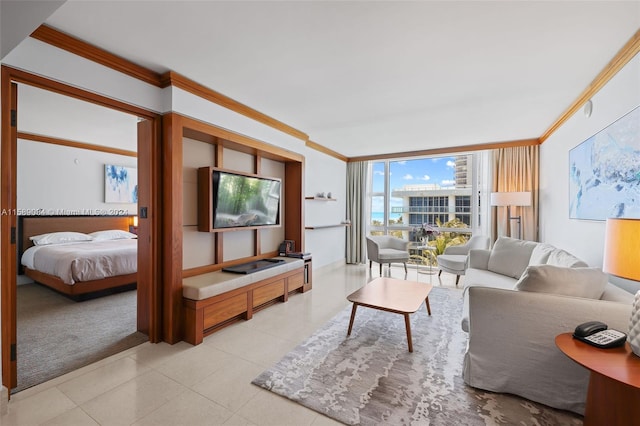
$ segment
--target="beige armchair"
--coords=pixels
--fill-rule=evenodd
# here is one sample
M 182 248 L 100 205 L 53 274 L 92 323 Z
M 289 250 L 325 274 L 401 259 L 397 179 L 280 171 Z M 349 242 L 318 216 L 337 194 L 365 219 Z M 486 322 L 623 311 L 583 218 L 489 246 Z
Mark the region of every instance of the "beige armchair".
M 380 264 L 380 274 L 382 277 L 382 266 L 384 262 L 390 265 L 394 262 L 400 262 L 404 264 L 405 274 L 407 270 L 406 262 L 409 260 L 410 256 L 408 249 L 409 242 L 399 238 L 384 235 L 386 236 L 373 236 L 367 237 L 367 253 L 369 260 L 369 266 L 371 270 L 372 262 L 374 261 Z
M 489 237 L 477 235 L 478 236 L 472 236 L 465 244 L 447 247 L 442 255 L 437 255 L 437 262 L 440 270 L 437 276 L 440 276 L 443 271 L 457 275 L 456 276 L 456 285 L 457 287 L 461 275 L 464 275 L 467 267 L 467 259 L 470 249 L 488 249 L 490 244 Z

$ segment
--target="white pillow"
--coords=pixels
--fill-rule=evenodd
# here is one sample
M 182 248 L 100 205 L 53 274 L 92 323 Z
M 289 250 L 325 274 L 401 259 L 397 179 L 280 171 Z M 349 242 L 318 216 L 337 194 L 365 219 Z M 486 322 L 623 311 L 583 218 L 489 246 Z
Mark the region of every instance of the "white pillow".
M 36 246 L 56 244 L 67 243 L 72 242 L 91 241 L 92 237 L 86 234 L 77 232 L 53 232 L 55 233 L 50 233 L 38 235 L 30 237 L 30 239 Z
M 510 238 L 508 237 L 499 237 L 494 245 L 489 258 L 488 265 L 488 270 L 503 275 L 509 276 L 516 279 L 520 278 L 529 263 L 533 249 L 537 246 L 537 243 L 529 241 Z
M 548 259 L 550 255 L 556 248 L 550 244 L 542 243 L 538 243 L 532 252 L 531 257 L 529 261 L 529 265 L 536 265 L 547 264 Z
M 588 264 L 562 249 L 554 249 L 550 254 L 547 260 L 546 264 L 551 265 L 565 267 L 587 267 Z
M 93 239 L 95 241 L 101 241 L 123 239 L 130 239 L 137 238 L 137 235 L 123 230 L 114 229 L 110 230 L 106 230 L 93 232 L 89 234 Z
M 582 267 L 563 267 L 551 265 L 532 265 L 527 268 L 522 276 L 516 283 L 514 289 L 522 291 L 538 292 L 549 293 L 595 299 L 600 299 L 603 293 L 608 280 L 608 276 L 600 270 L 596 268 Z

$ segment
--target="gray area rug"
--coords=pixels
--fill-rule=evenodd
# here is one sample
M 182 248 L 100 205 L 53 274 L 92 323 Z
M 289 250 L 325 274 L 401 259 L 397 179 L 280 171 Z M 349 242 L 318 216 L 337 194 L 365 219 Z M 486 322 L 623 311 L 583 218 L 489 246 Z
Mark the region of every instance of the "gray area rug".
M 18 386 L 12 392 L 12 394 L 67 373 L 147 341 L 147 336 L 136 331 L 136 290 L 128 291 L 81 302 L 76 302 L 46 287 L 36 284 L 25 284 L 17 286 L 17 324 Z
M 428 317 L 424 304 L 411 318 L 414 352 L 408 353 L 404 320 L 403 316 L 362 307 L 358 308 L 351 336 L 346 338 L 351 306 L 344 310 L 273 366 L 251 382 L 343 423 L 358 425 L 582 425 L 582 417 L 568 412 L 558 410 L 511 395 L 493 393 L 472 388 L 464 384 L 462 377 L 462 364 L 468 336 L 460 328 L 462 292 L 443 288 L 434 288 L 429 297 L 432 315 Z

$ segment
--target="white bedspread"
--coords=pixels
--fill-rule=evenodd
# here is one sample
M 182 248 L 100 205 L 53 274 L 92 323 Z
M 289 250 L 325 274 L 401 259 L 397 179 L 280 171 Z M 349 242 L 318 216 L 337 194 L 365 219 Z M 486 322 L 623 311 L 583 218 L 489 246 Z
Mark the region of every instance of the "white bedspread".
M 137 272 L 137 239 L 121 239 L 119 240 L 97 241 L 51 245 L 37 246 L 30 247 L 24 252 L 21 260 L 22 264 L 28 268 L 59 277 L 67 284 L 73 284 L 77 282 L 95 280 L 113 276 L 129 274 Z

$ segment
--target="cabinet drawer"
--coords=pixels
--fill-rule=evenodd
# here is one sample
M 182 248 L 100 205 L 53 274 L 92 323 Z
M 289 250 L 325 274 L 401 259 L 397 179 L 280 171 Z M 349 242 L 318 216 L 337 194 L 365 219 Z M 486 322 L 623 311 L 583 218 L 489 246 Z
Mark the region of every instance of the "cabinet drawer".
M 204 329 L 211 327 L 245 312 L 248 310 L 247 297 L 246 293 L 244 293 L 206 307 L 204 310 Z
M 284 295 L 284 279 L 281 279 L 272 283 L 259 287 L 253 290 L 253 306 L 255 307 Z
M 304 284 L 304 274 L 305 273 L 301 272 L 292 276 L 288 277 L 288 290 L 291 291 L 295 290 L 303 286 Z

